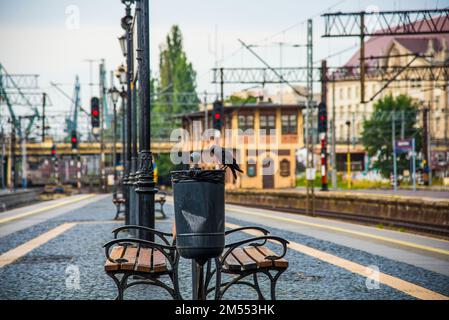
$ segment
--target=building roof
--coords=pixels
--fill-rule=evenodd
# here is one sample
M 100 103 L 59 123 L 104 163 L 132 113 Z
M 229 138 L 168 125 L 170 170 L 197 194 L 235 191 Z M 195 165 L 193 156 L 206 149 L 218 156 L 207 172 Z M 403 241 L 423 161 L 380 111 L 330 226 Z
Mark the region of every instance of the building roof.
M 424 35 L 426 34 L 408 35 L 384 36 L 374 36 L 365 42 L 365 57 L 378 56 L 382 56 L 387 54 L 387 51 L 391 46 L 394 40 L 405 47 L 413 53 L 421 54 L 427 50 L 428 42 L 433 40 L 434 49 L 438 51 L 443 47 L 443 41 L 446 41 L 446 44 L 449 44 L 449 36 L 448 32 L 443 34 L 432 34 Z M 359 66 L 359 62 L 360 50 L 358 50 L 343 67 L 352 67 Z M 445 17 L 440 17 L 432 19 L 435 25 L 440 25 L 449 24 L 449 20 Z M 422 24 L 422 21 L 418 21 L 413 24 L 406 25 L 397 29 L 402 30 L 408 26 Z M 367 65 L 375 65 L 377 62 L 374 58 L 366 61 Z M 421 27 L 422 31 L 430 30 L 429 26 L 427 25 Z
M 267 109 L 279 108 L 288 109 L 292 109 L 296 108 L 303 109 L 307 106 L 304 104 L 285 104 L 281 105 L 272 103 L 264 102 L 259 103 L 253 103 L 233 105 L 225 105 L 224 112 L 229 112 L 240 109 L 262 109 L 260 110 Z M 205 116 L 205 111 L 197 111 L 193 112 L 175 116 L 178 118 L 193 117 L 201 117 Z M 208 110 L 209 114 L 213 111 L 212 110 Z

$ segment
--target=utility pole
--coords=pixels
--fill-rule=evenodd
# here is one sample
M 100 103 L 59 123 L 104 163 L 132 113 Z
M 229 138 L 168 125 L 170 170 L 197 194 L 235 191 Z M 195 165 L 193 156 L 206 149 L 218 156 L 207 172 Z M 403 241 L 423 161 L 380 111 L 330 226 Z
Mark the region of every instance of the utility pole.
M 308 19 L 307 24 L 307 98 L 306 121 L 306 146 L 307 152 L 306 167 L 310 174 L 307 174 L 306 201 L 306 214 L 315 216 L 314 195 L 315 170 L 314 165 L 313 135 L 311 131 L 313 121 L 313 117 L 311 116 L 313 100 L 313 30 L 312 19 Z
M 428 171 L 429 186 L 432 186 L 432 166 L 431 161 L 432 163 L 431 150 L 431 137 L 430 120 L 431 116 L 430 113 L 431 109 L 429 104 L 429 108 L 428 110 L 426 119 L 427 125 L 426 124 L 427 129 L 426 133 L 427 145 L 427 154 L 429 173 Z
M 412 140 L 412 173 L 413 187 L 413 191 L 416 191 L 416 142 L 414 137 Z
M 348 189 L 351 189 L 351 160 L 350 145 L 351 147 L 350 132 L 351 123 L 349 120 L 345 122 L 348 128 L 347 131 L 347 185 Z
M 405 117 L 404 110 L 402 110 L 401 113 L 401 140 L 404 140 L 405 138 Z
M 328 133 L 327 125 L 328 121 L 327 108 L 327 64 L 326 60 L 323 60 L 321 66 L 321 81 L 322 79 L 321 88 L 321 102 L 325 107 L 325 115 L 320 115 L 320 109 L 318 114 L 319 120 L 318 118 L 319 123 L 325 121 L 326 126 L 322 128 L 325 131 L 321 132 L 319 131 L 321 146 L 321 180 L 322 184 L 321 191 L 328 191 L 327 171 L 327 131 Z M 319 118 L 324 116 L 324 119 Z M 320 125 L 317 126 L 320 127 Z
M 105 164 L 104 141 L 104 129 L 105 123 L 104 118 L 105 120 L 104 114 L 105 106 L 104 108 L 105 94 L 105 89 L 106 91 L 103 74 L 105 66 L 104 63 L 104 59 L 102 59 L 100 65 L 100 78 L 99 76 L 100 82 L 100 123 L 100 174 L 101 188 L 104 193 L 106 188 L 105 179 Z
M 5 137 L 3 127 L 2 125 L 0 134 L 1 142 L 1 146 L 0 165 L 0 171 L 1 179 L 0 177 L 1 187 L 3 191 L 6 188 L 5 181 L 4 161 L 5 157 Z
M 26 189 L 27 187 L 27 161 L 26 136 L 27 138 L 26 133 L 23 133 L 23 135 L 21 141 L 22 161 L 22 189 Z
M 335 96 L 335 78 L 333 74 L 332 81 L 332 134 L 332 148 L 331 146 L 332 152 L 332 188 L 335 192 L 337 189 L 337 170 L 336 149 L 336 126 L 335 119 L 336 115 Z
M 42 96 L 42 141 L 44 144 L 45 140 L 45 129 L 46 131 L 45 124 L 45 116 L 46 98 L 46 93 L 44 92 Z
M 11 136 L 11 158 L 13 175 L 12 180 L 13 178 L 12 186 L 12 190 L 16 190 L 18 176 L 17 172 L 16 145 L 16 130 L 15 123 L 11 123 L 11 131 L 12 129 Z
M 393 109 L 392 114 L 392 140 L 393 160 L 393 181 L 394 191 L 397 191 L 397 164 L 396 145 L 396 136 L 395 138 L 396 129 L 395 120 L 396 122 L 395 116 L 395 112 Z
M 425 161 L 424 173 L 428 167 L 428 176 L 427 181 L 425 181 L 426 185 L 430 185 L 430 159 L 429 154 L 430 156 L 429 148 L 430 150 L 429 141 L 429 130 L 428 126 L 429 122 L 428 120 L 429 114 L 429 109 L 424 107 L 423 112 L 423 134 L 422 139 L 423 147 L 423 157 Z
M 220 99 L 223 105 L 224 105 L 224 68 L 220 68 Z
M 360 56 L 359 60 L 360 66 L 360 81 L 361 103 L 365 103 L 365 72 L 366 74 L 365 66 L 365 16 L 364 12 L 360 12 Z
M 27 131 L 25 130 L 21 130 L 22 134 L 20 138 L 20 143 L 22 155 L 21 159 L 22 167 L 22 174 L 21 181 L 22 189 L 26 189 L 27 185 L 27 158 L 26 147 Z M 18 124 L 21 128 L 22 126 L 22 120 L 28 118 L 30 118 L 26 116 L 18 116 L 19 120 Z
M 204 103 L 203 101 L 205 112 L 205 118 L 204 127 L 204 131 L 207 131 L 208 129 L 208 114 L 207 97 L 207 91 L 205 91 L 204 94 Z

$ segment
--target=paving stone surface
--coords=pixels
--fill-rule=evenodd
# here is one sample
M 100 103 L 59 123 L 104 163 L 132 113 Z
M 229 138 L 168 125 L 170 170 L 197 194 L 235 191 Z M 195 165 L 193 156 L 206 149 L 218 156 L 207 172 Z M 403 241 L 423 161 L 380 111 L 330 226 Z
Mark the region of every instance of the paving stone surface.
M 103 267 L 105 260 L 103 244 L 112 239 L 111 229 L 123 225 L 123 221 L 113 221 L 115 210 L 110 197 L 89 204 L 82 208 L 59 216 L 39 224 L 4 237 L 0 239 L 0 254 L 18 246 L 65 222 L 77 222 L 74 227 L 39 247 L 12 263 L 0 269 L 0 299 L 114 299 L 117 294 L 115 284 L 105 273 Z M 378 289 L 367 289 L 366 278 L 290 249 L 286 256 L 290 264 L 288 270 L 280 277 L 277 287 L 277 299 L 412 299 L 414 298 L 382 284 Z M 357 250 L 299 234 L 278 229 L 271 229 L 272 234 L 312 247 L 367 266 L 372 265 L 378 266 L 381 271 L 449 296 L 449 281 L 448 277 L 409 265 Z M 128 290 L 125 295 L 125 299 L 170 299 L 170 295 L 162 289 L 153 286 L 139 285 Z M 183 299 L 191 299 L 191 264 L 189 260 L 181 259 L 179 270 L 179 281 Z M 256 293 L 246 286 L 233 286 L 226 294 L 224 299 L 257 299 Z M 167 203 L 165 206 L 168 220 L 157 220 L 156 229 L 170 232 L 173 218 L 173 206 Z M 263 292 L 269 297 L 269 281 L 262 275 L 259 281 Z M 229 222 L 243 226 L 248 224 L 228 217 Z M 232 237 L 235 241 L 249 236 L 241 233 Z M 269 244 L 274 251 L 280 248 Z M 165 283 L 170 284 L 166 276 Z M 79 281 L 76 280 L 79 273 Z

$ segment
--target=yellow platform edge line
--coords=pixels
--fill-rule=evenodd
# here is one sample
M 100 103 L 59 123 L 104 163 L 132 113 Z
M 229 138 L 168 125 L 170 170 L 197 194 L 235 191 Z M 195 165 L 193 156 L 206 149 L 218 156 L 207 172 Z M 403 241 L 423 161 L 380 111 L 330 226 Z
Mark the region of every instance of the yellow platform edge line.
M 368 267 L 339 257 L 325 252 L 290 241 L 288 247 L 294 250 L 320 260 L 360 275 L 364 277 L 368 277 L 372 274 L 373 270 Z M 449 297 L 443 295 L 433 291 L 393 276 L 380 272 L 379 275 L 379 282 L 385 285 L 407 294 L 421 300 L 449 300 Z M 243 232 L 255 236 L 260 236 L 259 232 L 252 230 L 244 230 Z M 226 223 L 226 227 L 233 229 L 238 228 L 241 226 L 231 223 Z M 278 242 L 272 241 L 272 242 L 276 243 Z
M 38 247 L 44 244 L 75 226 L 78 223 L 63 223 L 57 227 L 46 232 L 17 247 L 6 252 L 0 255 L 0 268 L 10 264 Z
M 90 194 L 85 196 L 84 196 L 73 199 L 66 201 L 61 202 L 41 208 L 22 213 L 17 215 L 6 218 L 0 219 L 0 224 L 3 224 L 9 222 L 27 217 L 31 215 L 37 214 L 42 212 L 60 207 L 77 202 L 85 200 L 94 196 L 96 195 L 94 194 Z

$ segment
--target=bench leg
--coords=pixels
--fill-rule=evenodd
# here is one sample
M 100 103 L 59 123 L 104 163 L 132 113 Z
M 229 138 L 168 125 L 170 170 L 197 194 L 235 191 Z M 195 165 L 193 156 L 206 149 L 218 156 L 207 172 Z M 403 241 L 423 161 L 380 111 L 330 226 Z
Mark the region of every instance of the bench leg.
M 261 300 L 266 300 L 261 291 L 259 285 L 257 275 L 257 273 L 254 273 L 253 276 L 254 283 L 255 287 L 255 289 L 258 295 L 258 299 Z
M 116 216 L 115 214 L 114 220 L 117 220 L 119 216 L 120 212 L 120 204 L 118 204 L 117 206 L 116 204 L 117 211 L 116 212 Z
M 126 286 L 127 278 L 128 277 L 124 275 L 121 279 L 118 279 L 115 274 L 113 274 L 107 273 L 107 275 L 111 277 L 116 285 L 118 292 L 118 294 L 115 300 L 123 300 L 124 289 Z
M 163 219 L 166 219 L 166 215 L 164 211 L 163 206 L 165 204 L 161 203 L 161 211 L 160 209 Z
M 228 282 L 222 283 L 218 285 L 218 294 L 216 298 L 216 300 L 221 300 L 228 289 L 235 284 L 240 285 L 245 285 L 250 287 L 254 289 L 257 293 L 259 298 L 260 298 L 260 289 L 256 288 L 255 284 L 248 281 L 241 280 L 250 275 L 246 274 L 243 274 L 245 275 L 240 275 Z M 220 290 L 221 287 L 224 287 L 224 290 Z
M 285 270 L 279 270 L 274 277 L 273 277 L 269 271 L 264 272 L 268 277 L 270 280 L 270 288 L 271 300 L 276 300 L 276 287 L 277 281 L 280 276 Z

